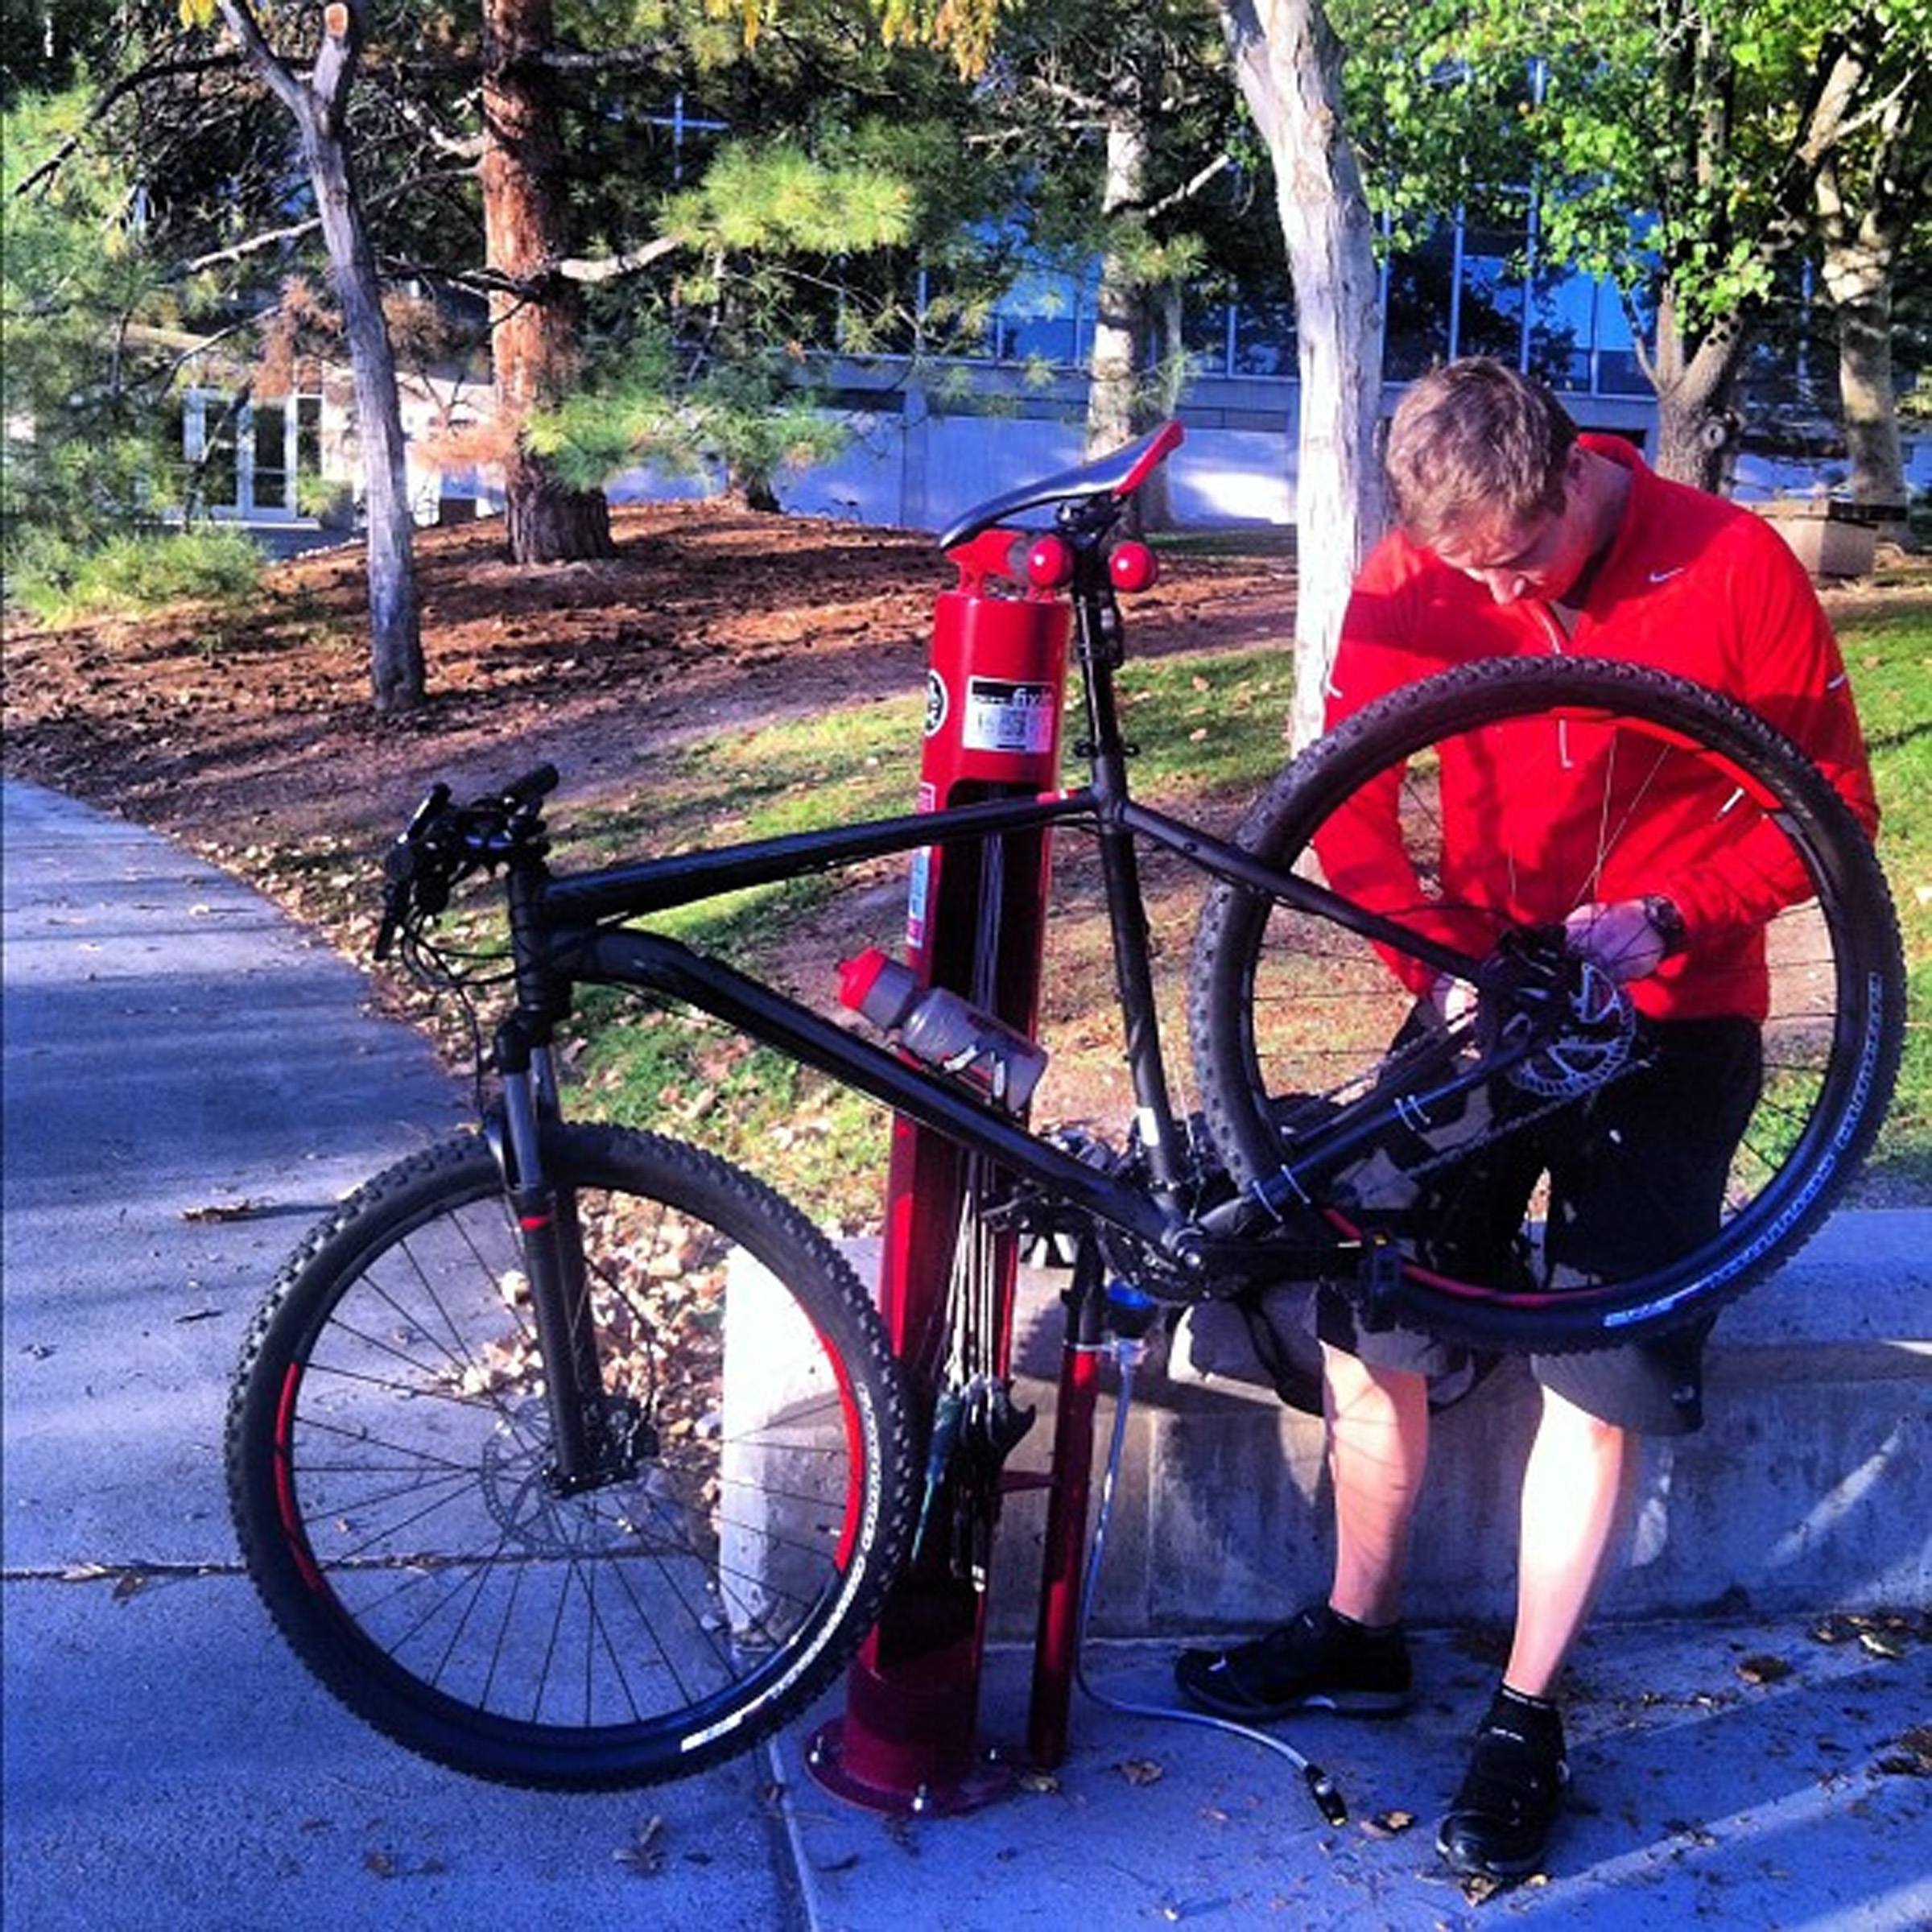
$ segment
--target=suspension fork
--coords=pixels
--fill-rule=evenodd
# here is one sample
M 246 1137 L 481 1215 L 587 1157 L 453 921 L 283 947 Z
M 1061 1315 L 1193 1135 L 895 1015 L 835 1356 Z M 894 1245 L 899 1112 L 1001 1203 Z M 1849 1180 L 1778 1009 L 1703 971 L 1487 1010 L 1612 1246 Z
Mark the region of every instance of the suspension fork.
M 495 1142 L 506 1198 L 517 1226 L 544 1375 L 553 1453 L 545 1479 L 560 1496 L 592 1487 L 611 1474 L 613 1463 L 577 1199 L 573 1187 L 559 1185 L 545 1157 L 546 1130 L 561 1124 L 560 1098 L 549 1042 L 555 1019 L 568 1000 L 543 964 L 539 908 L 543 873 L 540 861 L 511 877 L 509 893 L 518 1008 L 494 1035 L 494 1059 L 502 1089 L 501 1138 Z

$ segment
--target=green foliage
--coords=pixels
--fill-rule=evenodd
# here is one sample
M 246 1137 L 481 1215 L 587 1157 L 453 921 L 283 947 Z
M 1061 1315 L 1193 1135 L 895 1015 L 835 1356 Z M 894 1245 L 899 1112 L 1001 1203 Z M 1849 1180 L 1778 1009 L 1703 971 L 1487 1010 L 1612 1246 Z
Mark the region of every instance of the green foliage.
M 931 163 L 939 136 L 927 129 L 905 141 L 869 122 L 815 154 L 795 140 L 729 143 L 716 154 L 696 185 L 667 198 L 662 232 L 684 245 L 673 302 L 635 303 L 602 323 L 602 345 L 577 393 L 530 422 L 526 440 L 576 488 L 597 489 L 627 468 L 646 463 L 673 473 L 707 470 L 720 474 L 724 488 L 758 507 L 776 507 L 775 482 L 786 470 L 828 460 L 844 444 L 843 429 L 821 413 L 806 374 L 805 345 L 819 345 L 848 316 L 865 341 L 869 303 L 843 299 L 848 266 L 914 239 L 920 196 L 893 162 Z M 840 296 L 828 319 L 824 295 Z
M 836 423 L 819 413 L 812 393 L 790 384 L 785 365 L 775 357 L 734 360 L 688 381 L 681 379 L 668 340 L 661 332 L 646 332 L 625 361 L 556 407 L 534 416 L 525 430 L 530 448 L 551 459 L 573 489 L 599 489 L 629 468 L 647 464 L 673 475 L 710 469 L 720 473 L 724 488 L 763 506 L 771 506 L 774 481 L 788 469 L 828 460 L 842 445 L 844 434 Z
M 715 259 L 737 252 L 832 255 L 903 244 L 912 233 L 913 197 L 906 184 L 875 163 L 830 164 L 786 142 L 767 147 L 735 142 L 721 151 L 699 188 L 673 196 L 667 204 L 663 229 L 692 249 Z
M 181 532 L 148 531 L 115 536 L 83 547 L 45 537 L 29 537 L 9 573 L 8 600 L 45 623 L 56 624 L 104 613 L 135 613 L 186 601 L 240 602 L 259 588 L 263 555 L 244 531 L 204 526 Z
M 72 95 L 21 97 L 0 115 L 5 130 L 0 186 L 6 211 L 6 248 L 0 254 L 0 316 L 6 349 L 0 365 L 0 417 L 4 419 L 4 477 L 0 482 L 0 554 L 10 582 L 23 568 L 47 585 L 75 572 L 77 559 L 108 536 L 152 522 L 155 506 L 181 499 L 179 423 L 165 405 L 180 366 L 180 299 L 144 244 L 140 200 L 129 177 L 109 157 L 80 147 L 56 174 L 22 195 L 21 184 L 61 143 L 83 130 L 85 97 Z
M 1849 10 L 1833 0 L 1434 0 L 1393 17 L 1367 0 L 1335 0 L 1331 12 L 1352 55 L 1347 71 L 1352 128 L 1365 156 L 1368 192 L 1405 235 L 1484 190 L 1538 188 L 1540 258 L 1610 279 L 1653 315 L 1666 304 L 1689 343 L 1766 295 L 1780 255 L 1800 238 L 1806 195 L 1794 194 L 1789 163 L 1810 134 L 1802 118 L 1824 67 L 1847 35 L 1882 50 L 1881 70 L 1853 107 L 1854 118 L 1932 60 L 1932 11 L 1923 0 L 1876 0 Z

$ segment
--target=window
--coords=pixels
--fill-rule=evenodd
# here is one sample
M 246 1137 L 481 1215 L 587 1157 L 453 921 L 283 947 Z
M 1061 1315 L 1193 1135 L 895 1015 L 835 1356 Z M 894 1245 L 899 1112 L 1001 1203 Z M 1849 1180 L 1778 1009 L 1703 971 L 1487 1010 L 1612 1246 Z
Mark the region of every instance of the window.
M 1463 232 L 1452 355 L 1486 355 L 1519 367 L 1522 349 L 1525 288 L 1519 266 L 1527 236 L 1522 229 L 1471 225 Z
M 253 460 L 250 497 L 254 507 L 289 509 L 294 508 L 294 477 L 290 462 L 290 415 L 283 404 L 263 402 L 251 406 L 250 442 Z
M 1451 299 L 1456 254 L 1455 229 L 1450 223 L 1437 225 L 1420 247 L 1397 254 L 1387 262 L 1384 272 L 1385 328 L 1385 375 L 1391 381 L 1413 381 L 1450 356 Z
M 1605 295 L 1614 303 L 1615 296 L 1591 278 L 1567 270 L 1548 270 L 1537 279 L 1530 311 L 1530 374 L 1556 389 L 1587 391 L 1591 387 L 1591 369 L 1598 308 Z
M 1023 270 L 995 308 L 993 351 L 999 361 L 1041 361 L 1059 365 L 1077 365 L 1091 345 L 1092 300 L 1081 301 L 1084 292 L 1072 277 L 1042 270 Z
M 1241 301 L 1234 310 L 1233 373 L 1245 375 L 1290 378 L 1298 374 L 1298 361 L 1294 303 L 1290 295 L 1273 298 L 1255 294 Z

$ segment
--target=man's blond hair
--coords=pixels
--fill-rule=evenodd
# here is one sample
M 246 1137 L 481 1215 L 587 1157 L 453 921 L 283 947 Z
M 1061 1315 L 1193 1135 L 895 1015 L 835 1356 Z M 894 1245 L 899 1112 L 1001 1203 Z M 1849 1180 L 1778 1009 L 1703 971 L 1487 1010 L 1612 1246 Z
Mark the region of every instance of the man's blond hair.
M 1397 521 L 1413 540 L 1433 549 L 1448 536 L 1483 527 L 1518 526 L 1564 508 L 1566 465 L 1577 434 L 1575 425 L 1547 390 L 1498 361 L 1475 357 L 1433 369 L 1413 386 L 1394 411 L 1385 458 L 1391 500 Z

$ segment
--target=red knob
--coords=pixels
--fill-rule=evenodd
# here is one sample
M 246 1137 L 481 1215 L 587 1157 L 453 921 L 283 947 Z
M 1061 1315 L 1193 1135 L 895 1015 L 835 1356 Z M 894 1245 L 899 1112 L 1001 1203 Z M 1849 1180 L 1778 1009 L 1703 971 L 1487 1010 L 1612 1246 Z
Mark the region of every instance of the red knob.
M 1071 581 L 1074 570 L 1074 557 L 1071 547 L 1058 536 L 1048 535 L 1038 539 L 1028 550 L 1026 560 L 1026 575 L 1030 585 L 1042 590 L 1059 589 Z
M 1145 592 L 1157 582 L 1159 572 L 1158 560 L 1151 549 L 1143 543 L 1130 540 L 1117 545 L 1109 557 L 1109 572 L 1116 589 L 1126 593 Z

